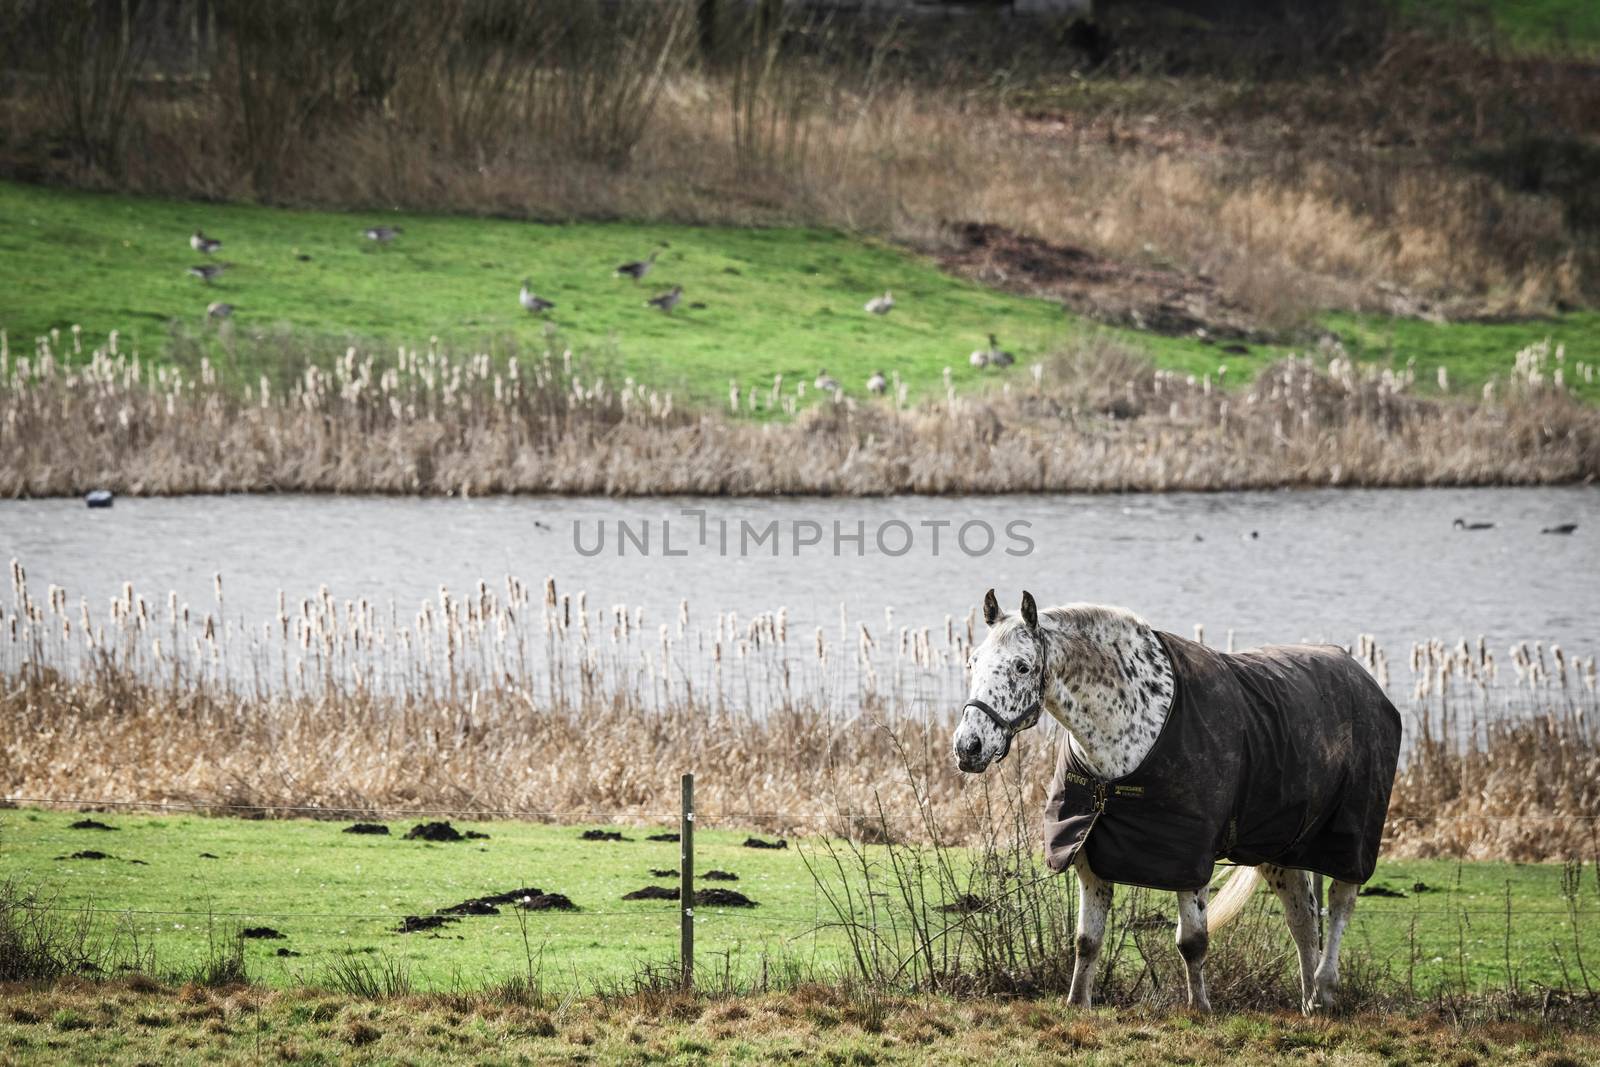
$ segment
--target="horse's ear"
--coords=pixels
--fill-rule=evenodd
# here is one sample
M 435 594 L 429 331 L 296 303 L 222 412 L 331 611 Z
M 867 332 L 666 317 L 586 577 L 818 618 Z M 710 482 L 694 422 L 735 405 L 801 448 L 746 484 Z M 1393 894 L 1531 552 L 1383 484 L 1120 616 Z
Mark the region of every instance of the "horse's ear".
M 1022 595 L 1021 606 L 1021 617 L 1029 630 L 1037 630 L 1038 626 L 1037 610 L 1035 601 L 1031 593 L 1024 591 Z
M 991 588 L 985 595 L 983 603 L 983 615 L 986 625 L 993 626 L 1002 615 L 994 589 Z

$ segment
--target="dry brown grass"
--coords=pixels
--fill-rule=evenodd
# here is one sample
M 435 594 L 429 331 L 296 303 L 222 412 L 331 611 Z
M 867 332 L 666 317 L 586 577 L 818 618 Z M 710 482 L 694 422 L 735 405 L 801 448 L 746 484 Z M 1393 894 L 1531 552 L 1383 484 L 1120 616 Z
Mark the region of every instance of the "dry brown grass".
M 287 605 L 262 629 L 229 618 L 221 595 L 209 606 L 147 601 L 129 587 L 104 617 L 54 587 L 40 602 L 15 564 L 11 605 L 0 620 L 0 749 L 0 797 L 37 800 L 177 802 L 205 807 L 258 806 L 257 814 L 321 808 L 332 814 L 441 808 L 571 820 L 672 821 L 678 783 L 662 767 L 701 768 L 700 805 L 707 821 L 793 832 L 828 830 L 854 837 L 978 841 L 994 833 L 996 810 L 1037 813 L 1053 762 L 1054 729 L 1025 735 L 1000 771 L 971 784 L 953 768 L 948 744 L 966 689 L 964 667 L 974 639 L 975 619 L 949 620 L 943 633 L 916 630 L 791 634 L 783 612 L 742 620 L 718 612 L 715 628 L 697 626 L 686 602 L 675 620 L 652 627 L 624 607 L 596 611 L 548 583 L 542 600 L 517 581 L 428 604 L 409 622 L 381 607 L 320 597 Z M 1410 746 L 1392 803 L 1386 854 L 1530 860 L 1593 855 L 1600 808 L 1600 748 L 1591 723 L 1600 710 L 1595 663 L 1541 647 L 1513 647 L 1505 672 L 1493 653 L 1433 643 L 1413 649 L 1409 698 L 1381 650 L 1363 637 L 1356 651 L 1402 707 Z
M 989 222 L 1135 264 L 1165 265 L 1209 278 L 1270 328 L 1292 327 L 1320 308 L 1354 308 L 1404 313 L 1533 313 L 1595 295 L 1591 149 L 1600 85 L 1582 61 L 1494 57 L 1460 44 L 1394 36 L 1356 68 L 1255 82 L 1198 73 L 1175 79 L 1103 70 L 1088 80 L 1066 80 L 1059 69 L 985 65 L 875 27 L 749 24 L 729 29 L 721 64 L 698 62 L 687 4 L 627 5 L 630 17 L 612 22 L 569 0 L 518 7 L 442 3 L 360 17 L 375 24 L 354 35 L 314 3 L 275 10 L 270 27 L 230 4 L 217 42 L 176 68 L 48 30 L 50 62 L 27 50 L 0 103 L 15 134 L 0 145 L 0 168 L 28 176 L 166 195 L 347 207 L 737 224 L 807 222 L 865 231 L 924 246 L 942 241 L 953 221 Z M 117 115 L 70 119 L 59 104 L 73 99 L 74 55 L 86 71 L 118 70 Z M 79 145 L 58 159 L 49 147 Z
M 1238 489 L 1271 487 L 1544 484 L 1578 481 L 1600 475 L 1600 413 L 1569 396 L 1542 345 L 1527 350 L 1493 403 L 1440 402 L 1413 394 L 1410 375 L 1353 365 L 1337 348 L 1269 368 L 1246 388 L 1226 388 L 1160 371 L 1112 344 L 1090 341 L 1038 368 L 1025 384 L 979 395 L 946 397 L 912 406 L 847 400 L 798 410 L 796 397 L 748 389 L 751 404 L 791 418 L 763 422 L 675 408 L 671 396 L 582 372 L 565 353 L 510 360 L 409 352 L 395 368 L 351 351 L 327 367 L 310 366 L 286 386 L 222 384 L 204 361 L 194 376 L 99 349 L 85 365 L 65 366 L 47 347 L 29 357 L 0 357 L 0 497 L 71 495 L 99 486 L 134 495 L 242 491 L 614 494 L 846 494 Z
M 1081 1011 L 1054 997 L 1005 1002 L 859 993 L 815 984 L 788 990 L 700 997 L 659 990 L 567 999 L 452 994 L 372 999 L 335 995 L 321 989 L 167 988 L 142 980 L 5 989 L 8 1013 L 0 1022 L 0 1031 L 17 1055 L 127 1064 L 168 1059 L 175 1043 L 196 1056 L 224 1062 L 255 1062 L 267 1054 L 286 1061 L 402 1058 L 425 1066 L 471 1059 L 584 1060 L 602 1063 L 688 1059 L 814 1060 L 862 1064 L 982 1063 L 1053 1064 L 1080 1057 L 1141 1066 L 1179 1062 L 1266 1065 L 1307 1053 L 1341 1063 L 1415 1062 L 1457 1064 L 1535 1062 L 1550 1067 L 1592 1061 L 1600 1052 L 1588 1006 L 1526 1003 L 1498 1011 L 1495 1003 L 1398 1008 L 1328 1020 L 1271 1011 L 1229 1013 L 1210 1019 L 1170 1010 Z

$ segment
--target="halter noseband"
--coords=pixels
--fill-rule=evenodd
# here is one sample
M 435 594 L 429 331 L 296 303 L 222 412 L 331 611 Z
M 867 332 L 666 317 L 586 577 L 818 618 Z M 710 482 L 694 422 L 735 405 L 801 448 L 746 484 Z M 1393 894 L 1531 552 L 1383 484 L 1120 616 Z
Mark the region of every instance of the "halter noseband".
M 1002 738 L 1002 748 L 995 761 L 1003 760 L 1008 753 L 1012 739 L 1016 734 L 1037 724 L 1043 708 L 1043 700 L 1046 672 L 1046 644 L 1042 636 L 1035 634 L 1039 649 L 1038 682 L 1038 693 L 1035 699 L 1015 717 L 1009 720 L 1003 718 L 985 701 L 971 697 L 964 706 L 963 710 L 968 707 L 975 708 L 984 714 L 1000 731 Z

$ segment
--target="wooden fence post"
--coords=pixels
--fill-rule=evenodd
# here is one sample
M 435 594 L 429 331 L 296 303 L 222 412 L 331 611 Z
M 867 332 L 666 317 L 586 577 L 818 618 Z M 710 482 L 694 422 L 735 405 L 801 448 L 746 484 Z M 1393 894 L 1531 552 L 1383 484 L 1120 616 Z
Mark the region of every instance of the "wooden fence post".
M 694 848 L 693 843 L 694 821 L 693 772 L 682 774 L 682 802 L 680 830 L 680 955 L 682 967 L 682 985 L 685 990 L 693 990 L 694 950 Z

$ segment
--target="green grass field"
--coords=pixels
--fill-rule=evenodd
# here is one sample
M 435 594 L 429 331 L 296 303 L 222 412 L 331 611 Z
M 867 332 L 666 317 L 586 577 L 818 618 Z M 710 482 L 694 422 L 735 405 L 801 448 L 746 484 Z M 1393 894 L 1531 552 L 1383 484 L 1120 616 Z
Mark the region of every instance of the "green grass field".
M 1227 363 L 1230 382 L 1244 381 L 1288 349 L 1253 345 L 1248 355 L 1226 355 L 1197 341 L 1105 329 L 1062 313 L 1055 303 L 997 292 L 943 275 L 930 260 L 838 233 L 809 229 L 728 229 L 611 222 L 550 225 L 478 218 L 290 211 L 266 207 L 166 201 L 0 183 L 1 325 L 19 355 L 48 331 L 82 327 L 91 346 L 118 329 L 124 348 L 162 354 L 175 331 L 206 339 L 218 367 L 248 381 L 313 347 L 327 360 L 353 342 L 421 347 L 434 335 L 457 347 L 491 351 L 544 346 L 546 329 L 610 376 L 629 375 L 682 397 L 723 404 L 730 379 L 766 389 L 781 372 L 787 392 L 825 368 L 858 396 L 872 371 L 898 372 L 918 396 L 939 387 L 946 366 L 963 385 L 1027 379 L 1026 362 L 1090 332 L 1104 332 L 1148 353 L 1160 366 L 1200 375 Z M 1430 388 L 1435 364 L 1445 362 L 1462 390 L 1508 369 L 1518 348 L 1549 335 L 1567 340 L 1569 360 L 1600 361 L 1600 314 L 1501 326 L 1447 326 L 1347 317 L 1334 321 L 1361 357 L 1401 364 L 1414 355 Z M 234 265 L 209 287 L 184 272 L 202 259 L 186 243 L 196 227 L 225 242 L 217 260 Z M 966 360 L 992 330 L 1021 360 L 1010 371 L 975 371 Z M 642 256 L 667 241 L 653 273 L 638 285 L 610 277 L 616 264 Z M 557 306 L 546 323 L 523 312 L 515 298 L 523 276 Z M 671 317 L 644 306 L 645 298 L 674 284 L 685 286 L 684 302 Z M 237 306 L 225 345 L 204 310 L 212 300 Z M 377 223 L 403 226 L 403 235 L 380 249 L 360 232 Z M 892 289 L 898 306 L 881 319 L 862 311 L 865 300 Z
M 1600 6 L 1589 0 L 1402 0 L 1401 11 L 1424 26 L 1453 25 L 1486 21 L 1502 39 L 1514 47 L 1532 52 L 1570 52 L 1591 53 L 1600 47 Z
M 174 322 L 203 331 L 209 301 L 235 303 L 237 331 L 282 328 L 335 341 L 326 351 L 336 355 L 349 338 L 424 347 L 432 335 L 460 347 L 489 351 L 510 341 L 535 350 L 545 344 L 546 323 L 518 306 L 518 286 L 525 276 L 557 307 L 547 315 L 561 342 L 608 369 L 696 399 L 722 401 L 730 378 L 767 388 L 780 372 L 789 390 L 825 368 L 858 395 L 873 370 L 896 371 L 920 390 L 938 383 L 947 365 L 964 381 L 976 378 L 966 359 L 993 331 L 1020 357 L 1048 351 L 1082 326 L 1050 302 L 1000 294 L 948 277 L 922 259 L 835 233 L 809 229 L 718 229 L 619 222 L 550 225 L 463 217 L 359 215 L 139 199 L 0 183 L 0 253 L 9 281 L 0 293 L 0 322 L 19 347 L 47 329 L 81 325 L 91 339 L 114 329 L 147 352 L 160 349 Z M 235 265 L 209 287 L 184 272 L 204 259 L 190 250 L 187 237 L 197 227 L 225 242 L 217 260 Z M 638 284 L 611 276 L 616 265 L 643 257 L 667 241 L 651 274 Z M 670 317 L 644 305 L 647 298 L 676 284 L 684 286 L 684 300 Z M 379 223 L 403 227 L 403 235 L 380 249 L 361 230 Z M 888 317 L 869 316 L 862 305 L 888 288 L 898 304 Z
M 37 888 L 58 907 L 99 909 L 170 968 L 194 967 L 243 926 L 271 926 L 285 937 L 245 942 L 251 976 L 274 986 L 316 981 L 343 957 L 401 961 L 420 988 L 475 988 L 528 971 L 529 957 L 546 987 L 591 989 L 623 983 L 645 963 L 665 964 L 677 950 L 677 915 L 674 901 L 623 902 L 621 895 L 649 884 L 676 884 L 649 871 L 676 867 L 677 845 L 643 840 L 650 831 L 625 828 L 626 842 L 584 842 L 577 827 L 505 822 L 476 826 L 489 840 L 430 845 L 399 838 L 416 820 L 393 821 L 391 837 L 345 835 L 342 822 L 254 821 L 186 816 L 97 815 L 116 832 L 68 829 L 76 814 L 14 809 L 0 814 L 0 872 L 21 885 Z M 1435 861 L 1384 862 L 1375 881 L 1406 896 L 1362 898 L 1346 946 L 1402 978 L 1410 971 L 1419 990 L 1465 981 L 1473 990 L 1505 986 L 1507 954 L 1520 983 L 1578 981 L 1559 866 Z M 697 914 L 698 957 L 703 974 L 838 974 L 845 944 L 801 857 L 815 842 L 776 852 L 744 848 L 745 831 L 723 830 L 697 834 L 697 869 L 732 871 L 738 882 L 700 882 L 739 890 L 759 903 L 758 908 L 701 908 Z M 398 934 L 393 928 L 408 914 L 425 915 L 470 898 L 529 886 L 568 895 L 582 911 L 528 913 L 527 940 L 512 908 L 498 915 L 466 917 L 431 933 Z M 1579 943 L 1588 960 L 1600 962 L 1600 887 L 1587 869 L 1580 895 Z M 1173 914 L 1171 894 L 1149 894 L 1142 906 Z M 115 859 L 60 859 L 91 848 Z

